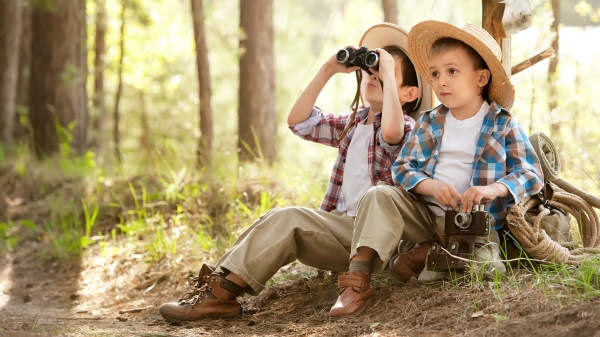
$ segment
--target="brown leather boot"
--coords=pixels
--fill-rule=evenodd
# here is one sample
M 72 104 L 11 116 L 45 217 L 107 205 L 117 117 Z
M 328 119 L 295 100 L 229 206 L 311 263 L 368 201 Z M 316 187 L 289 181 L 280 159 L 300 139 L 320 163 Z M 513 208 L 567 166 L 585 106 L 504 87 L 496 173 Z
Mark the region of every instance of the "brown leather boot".
M 204 276 L 205 283 L 199 287 L 188 291 L 179 301 L 162 304 L 159 310 L 161 315 L 166 321 L 178 323 L 182 323 L 188 321 L 193 321 L 205 318 L 233 318 L 242 316 L 242 307 L 236 300 L 236 296 L 237 298 L 243 289 L 216 272 L 208 276 Z
M 400 254 L 396 254 L 389 260 L 388 268 L 393 276 L 401 282 L 406 282 L 417 273 L 419 273 L 424 269 L 427 256 L 433 241 L 429 241 L 415 245 L 415 247 L 404 253 Z
M 345 317 L 357 316 L 363 313 L 366 308 L 370 305 L 374 298 L 374 289 L 370 286 L 371 275 L 364 274 L 360 271 L 349 271 L 338 277 L 338 287 L 341 288 L 341 292 L 336 302 L 330 311 L 330 318 L 334 320 Z

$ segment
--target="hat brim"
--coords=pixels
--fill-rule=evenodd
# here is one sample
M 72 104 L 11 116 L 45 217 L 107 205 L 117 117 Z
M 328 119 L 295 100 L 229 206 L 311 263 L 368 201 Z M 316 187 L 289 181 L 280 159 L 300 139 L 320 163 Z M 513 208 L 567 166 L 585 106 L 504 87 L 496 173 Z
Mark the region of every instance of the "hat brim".
M 364 46 L 369 49 L 386 47 L 387 46 L 394 45 L 400 47 L 414 63 L 414 61 L 409 52 L 408 47 L 408 32 L 400 27 L 390 23 L 381 23 L 370 27 L 363 35 L 358 46 Z M 420 92 L 419 102 L 412 113 L 409 113 L 413 116 L 419 112 L 431 109 L 434 107 L 434 93 L 429 83 L 417 72 Z
M 491 82 L 489 88 L 489 95 L 491 99 L 501 106 L 507 109 L 511 108 L 513 104 L 515 95 L 515 90 L 501 62 L 484 42 L 498 44 L 490 35 L 486 36 L 481 35 L 477 37 L 462 29 L 454 25 L 442 22 L 429 20 L 419 23 L 412 28 L 408 36 L 408 49 L 417 70 L 428 83 L 432 86 L 432 77 L 429 70 L 428 57 L 429 50 L 435 41 L 442 38 L 452 38 L 464 42 L 475 50 L 484 59 L 491 73 Z

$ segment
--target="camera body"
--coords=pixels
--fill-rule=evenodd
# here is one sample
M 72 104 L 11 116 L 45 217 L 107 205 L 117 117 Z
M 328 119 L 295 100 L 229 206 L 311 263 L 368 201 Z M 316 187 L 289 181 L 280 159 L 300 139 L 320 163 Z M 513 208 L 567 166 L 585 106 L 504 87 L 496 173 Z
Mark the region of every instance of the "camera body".
M 447 209 L 445 212 L 445 234 L 450 235 L 474 235 L 487 236 L 489 232 L 489 216 L 488 212 L 484 210 L 484 205 L 474 205 L 470 213 L 463 212 L 461 207 L 458 212 L 451 208 Z
M 374 50 L 370 50 L 364 46 L 361 46 L 358 50 L 351 47 L 339 50 L 336 56 L 336 60 L 341 64 L 348 66 L 358 66 L 369 74 L 372 74 L 369 68 L 373 68 L 378 70 L 379 58 L 378 52 Z
M 443 247 L 437 243 L 432 244 L 431 248 L 428 254 L 427 265 L 427 269 L 431 271 L 455 271 L 459 272 L 463 271 L 469 267 L 468 261 L 472 259 L 475 248 L 475 244 L 477 236 L 485 236 L 489 235 L 491 215 L 484 209 L 484 205 L 474 205 L 471 212 L 464 212 L 461 207 L 458 212 L 450 208 L 445 211 L 445 235 L 448 239 L 447 247 Z

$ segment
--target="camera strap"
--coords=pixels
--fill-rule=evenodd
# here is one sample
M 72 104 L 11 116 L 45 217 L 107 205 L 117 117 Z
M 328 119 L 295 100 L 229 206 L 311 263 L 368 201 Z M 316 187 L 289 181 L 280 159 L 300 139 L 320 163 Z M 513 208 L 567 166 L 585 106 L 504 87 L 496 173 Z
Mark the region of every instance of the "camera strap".
M 428 206 L 433 206 L 438 207 L 442 209 L 439 205 L 429 202 L 417 195 L 412 194 L 400 187 L 398 187 L 408 200 L 410 201 L 416 212 L 416 216 L 420 219 L 417 219 L 424 224 L 428 225 L 430 227 L 430 231 L 433 235 L 437 236 L 440 241 L 440 243 L 443 247 L 447 247 L 447 243 L 443 233 L 440 232 L 438 228 L 435 220 L 437 216 Z M 431 221 L 428 221 L 420 212 L 415 200 L 425 205 L 425 209 L 426 209 Z

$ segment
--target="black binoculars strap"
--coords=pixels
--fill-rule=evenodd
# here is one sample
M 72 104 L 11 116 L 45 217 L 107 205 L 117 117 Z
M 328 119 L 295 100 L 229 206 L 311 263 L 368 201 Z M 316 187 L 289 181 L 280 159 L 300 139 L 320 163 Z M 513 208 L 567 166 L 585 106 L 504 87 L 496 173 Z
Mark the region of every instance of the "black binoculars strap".
M 420 196 L 416 196 L 412 194 L 400 187 L 398 187 L 416 210 L 416 215 L 422 223 L 429 227 L 430 231 L 433 235 L 437 236 L 443 248 L 447 246 L 446 240 L 442 232 L 437 228 L 437 224 L 435 220 L 437 216 L 428 206 L 437 207 L 443 210 L 440 206 L 434 203 L 429 202 L 425 200 Z M 415 200 L 417 200 L 422 204 L 426 205 L 426 209 L 431 220 L 432 221 L 427 221 L 420 212 Z

